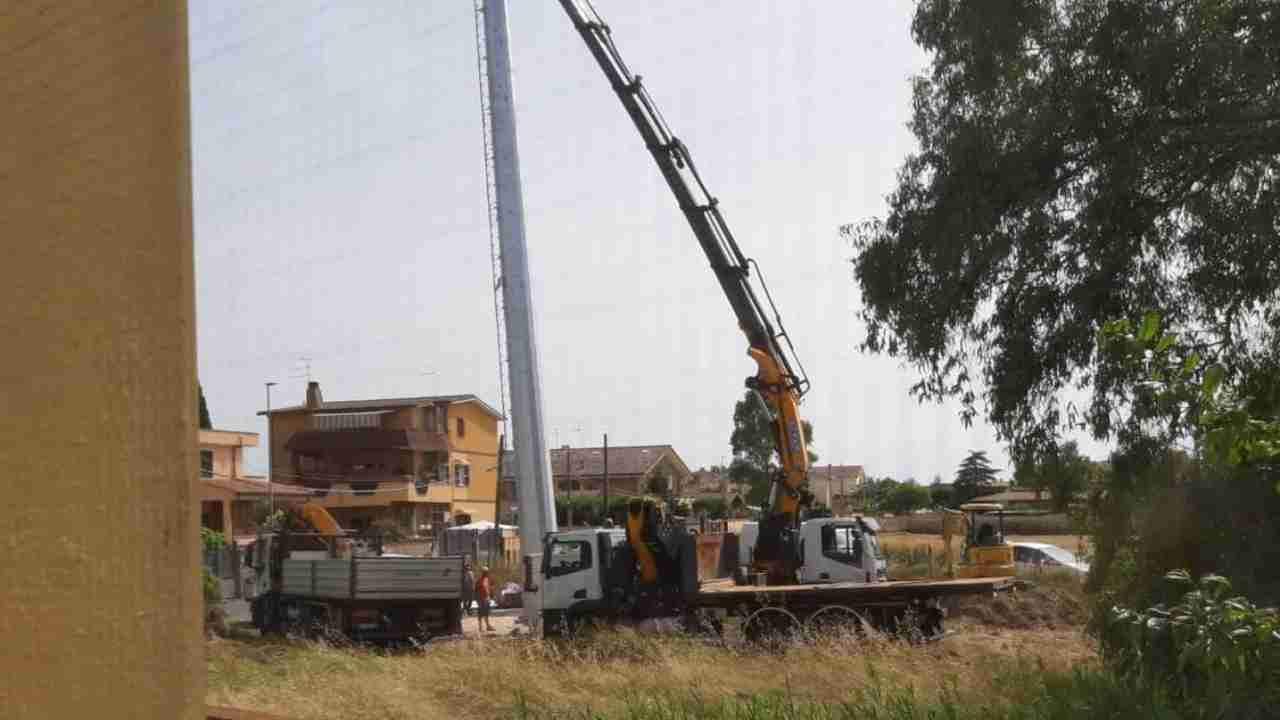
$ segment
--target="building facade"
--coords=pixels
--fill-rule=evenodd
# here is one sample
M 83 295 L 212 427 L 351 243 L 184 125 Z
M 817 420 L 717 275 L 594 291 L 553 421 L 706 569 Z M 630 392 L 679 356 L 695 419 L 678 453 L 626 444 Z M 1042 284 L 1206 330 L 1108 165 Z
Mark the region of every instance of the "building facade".
M 825 465 L 810 468 L 808 477 L 809 489 L 814 494 L 815 500 L 827 506 L 837 515 L 848 514 L 857 506 L 865 480 L 865 471 L 862 465 Z
M 223 533 L 227 539 L 242 543 L 250 541 L 256 535 L 259 504 L 274 501 L 279 505 L 305 500 L 306 493 L 292 486 L 269 486 L 264 478 L 244 475 L 243 450 L 247 447 L 257 447 L 259 443 L 258 433 L 203 429 L 199 432 L 200 474 L 197 485 L 202 527 Z
M 607 467 L 610 492 L 619 496 L 640 495 L 656 492 L 654 480 L 661 477 L 669 484 L 671 492 L 678 495 L 689 482 L 693 474 L 671 445 L 650 445 L 646 446 L 610 446 L 607 451 Z M 557 497 L 576 493 L 600 495 L 603 490 L 605 475 L 605 449 L 601 447 L 574 448 L 563 446 L 549 452 Z
M 415 536 L 447 525 L 497 519 L 499 413 L 474 395 L 456 395 L 325 402 L 318 383 L 310 382 L 303 405 L 272 409 L 269 414 L 272 476 L 276 481 L 304 488 L 314 501 L 324 506 L 345 529 L 365 529 L 376 524 L 393 524 L 401 531 Z

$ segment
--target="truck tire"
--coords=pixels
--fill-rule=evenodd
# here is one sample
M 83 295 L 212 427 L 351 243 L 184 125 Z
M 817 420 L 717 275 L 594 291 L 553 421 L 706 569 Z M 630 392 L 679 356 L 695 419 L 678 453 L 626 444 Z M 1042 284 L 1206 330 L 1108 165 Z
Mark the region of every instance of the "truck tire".
M 742 625 L 743 636 L 748 643 L 775 650 L 780 650 L 800 633 L 802 626 L 798 618 L 788 610 L 775 606 L 766 606 L 756 610 L 744 619 Z

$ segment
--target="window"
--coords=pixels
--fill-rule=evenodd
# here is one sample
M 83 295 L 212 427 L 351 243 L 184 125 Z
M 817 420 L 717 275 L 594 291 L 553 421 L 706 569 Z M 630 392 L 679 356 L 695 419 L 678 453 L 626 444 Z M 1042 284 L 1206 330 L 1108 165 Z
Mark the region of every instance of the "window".
M 857 564 L 861 561 L 861 536 L 856 526 L 829 526 L 822 527 L 821 537 L 822 543 L 822 554 L 826 557 L 842 562 Z
M 470 469 L 468 465 L 462 464 L 456 464 L 454 467 L 455 472 L 454 474 L 456 487 L 469 487 L 470 483 Z
M 200 449 L 200 476 L 203 478 L 213 478 L 213 451 L 206 449 Z
M 570 574 L 591 568 L 591 547 L 586 541 L 554 541 L 551 545 L 547 554 L 544 572 L 547 577 L 555 577 Z
M 430 432 L 436 432 L 436 412 L 434 406 L 424 408 L 425 424 L 425 431 Z
M 373 495 L 377 488 L 378 483 L 374 482 L 354 482 L 350 484 L 355 495 L 364 496 Z
M 465 437 L 465 426 L 464 419 L 459 416 L 456 420 L 456 435 L 460 438 Z

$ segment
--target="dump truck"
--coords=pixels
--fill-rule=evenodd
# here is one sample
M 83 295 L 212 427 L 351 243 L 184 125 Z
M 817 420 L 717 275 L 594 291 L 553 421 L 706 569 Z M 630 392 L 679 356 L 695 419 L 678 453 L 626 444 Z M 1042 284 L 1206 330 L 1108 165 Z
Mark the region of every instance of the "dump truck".
M 462 556 L 430 557 L 390 556 L 384 553 L 380 535 L 344 532 L 316 505 L 305 508 L 306 525 L 259 534 L 245 556 L 245 563 L 255 570 L 254 596 L 251 603 L 253 624 L 264 634 L 341 635 L 356 641 L 399 642 L 461 633 L 461 602 L 464 578 Z

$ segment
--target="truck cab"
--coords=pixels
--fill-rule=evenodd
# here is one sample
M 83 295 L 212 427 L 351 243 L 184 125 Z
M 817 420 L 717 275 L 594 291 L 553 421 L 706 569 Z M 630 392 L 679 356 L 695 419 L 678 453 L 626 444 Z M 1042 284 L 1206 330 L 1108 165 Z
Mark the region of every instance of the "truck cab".
M 625 530 L 592 528 L 553 533 L 548 536 L 542 552 L 541 599 L 543 608 L 566 610 L 570 608 L 602 604 L 605 598 L 602 574 L 609 565 L 615 547 L 626 545 Z
M 886 580 L 886 563 L 878 543 L 879 524 L 872 518 L 855 517 L 851 518 L 818 518 L 802 521 L 799 531 L 800 540 L 798 551 L 801 555 L 797 581 L 806 584 L 847 582 L 871 583 Z M 741 565 L 750 567 L 758 530 L 755 522 L 744 523 L 739 533 L 739 560 Z

